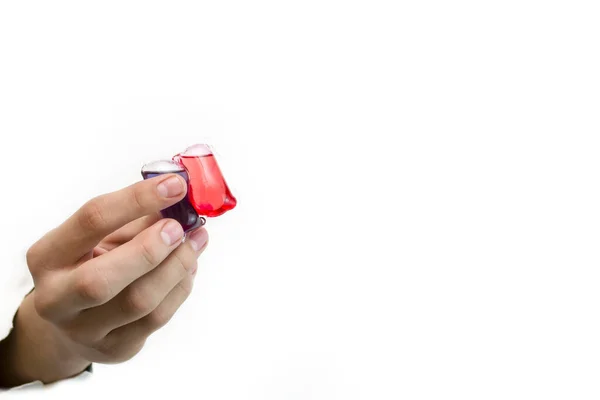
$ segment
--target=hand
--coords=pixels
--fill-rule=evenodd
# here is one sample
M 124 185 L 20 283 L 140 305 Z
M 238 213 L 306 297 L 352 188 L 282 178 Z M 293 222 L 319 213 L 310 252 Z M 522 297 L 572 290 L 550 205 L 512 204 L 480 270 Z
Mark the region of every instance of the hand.
M 149 335 L 167 323 L 190 293 L 197 266 L 197 259 L 208 243 L 208 235 L 204 228 L 197 230 L 182 244 L 183 232 L 181 225 L 174 220 L 160 218 L 159 211 L 180 201 L 185 195 L 187 184 L 179 175 L 166 175 L 142 181 L 122 190 L 95 198 L 87 203 L 60 226 L 47 234 L 31 247 L 27 254 L 27 262 L 35 283 L 35 289 L 23 304 L 17 316 L 15 332 L 23 332 L 26 337 L 35 336 L 35 329 L 44 329 L 40 334 L 55 347 L 36 364 L 52 366 L 50 358 L 57 358 L 52 371 L 22 372 L 30 379 L 54 380 L 79 372 L 91 362 L 114 363 L 128 360 L 140 351 Z M 27 327 L 27 322 L 33 318 L 42 320 L 31 324 L 38 328 Z M 33 376 L 46 373 L 44 378 Z M 26 305 L 27 301 L 31 306 L 28 312 Z M 64 366 L 65 372 L 57 373 Z

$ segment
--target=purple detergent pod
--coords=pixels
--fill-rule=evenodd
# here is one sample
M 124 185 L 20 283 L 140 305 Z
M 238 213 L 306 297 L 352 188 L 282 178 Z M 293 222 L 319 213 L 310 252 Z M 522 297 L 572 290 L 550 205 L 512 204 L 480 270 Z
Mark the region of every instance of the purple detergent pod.
M 183 200 L 161 211 L 163 217 L 177 220 L 182 226 L 186 234 L 204 225 L 206 221 L 204 217 L 200 217 L 190 202 L 189 192 Z M 189 177 L 187 172 L 183 166 L 175 161 L 167 160 L 161 160 L 146 164 L 142 168 L 141 173 L 144 179 L 149 179 L 161 175 L 175 173 L 183 177 L 189 186 Z

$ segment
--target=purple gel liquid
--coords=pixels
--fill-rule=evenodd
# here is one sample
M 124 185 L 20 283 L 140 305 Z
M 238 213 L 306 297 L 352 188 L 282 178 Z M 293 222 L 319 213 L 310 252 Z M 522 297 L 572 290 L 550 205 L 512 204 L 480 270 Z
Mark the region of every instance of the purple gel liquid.
M 161 211 L 163 217 L 177 220 L 182 226 L 185 233 L 190 232 L 204 225 L 205 223 L 205 219 L 199 216 L 191 204 L 187 193 L 185 198 L 179 202 Z M 189 178 L 187 172 L 178 168 L 176 168 L 172 162 L 168 162 L 171 166 L 168 171 L 164 166 L 154 171 L 152 169 L 153 164 L 149 164 L 142 169 L 142 175 L 144 179 L 149 179 L 167 173 L 175 173 L 181 176 L 189 183 Z

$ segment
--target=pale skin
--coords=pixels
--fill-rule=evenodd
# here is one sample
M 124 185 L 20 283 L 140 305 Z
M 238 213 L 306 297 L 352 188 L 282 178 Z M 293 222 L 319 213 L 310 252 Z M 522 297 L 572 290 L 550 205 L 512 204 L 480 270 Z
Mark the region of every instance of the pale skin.
M 92 199 L 58 227 L 48 233 L 32 246 L 27 253 L 27 262 L 36 287 L 23 301 L 16 315 L 12 332 L 0 345 L 0 387 L 11 387 L 34 381 L 49 383 L 77 375 L 93 363 L 118 363 L 130 359 L 141 350 L 149 336 L 167 323 L 190 294 L 199 256 L 207 246 L 208 236 L 204 228 L 194 231 L 182 244 L 183 230 L 178 221 L 160 218 L 159 211 L 180 201 L 186 194 L 187 185 L 181 176 L 169 174 L 142 181 L 121 190 Z

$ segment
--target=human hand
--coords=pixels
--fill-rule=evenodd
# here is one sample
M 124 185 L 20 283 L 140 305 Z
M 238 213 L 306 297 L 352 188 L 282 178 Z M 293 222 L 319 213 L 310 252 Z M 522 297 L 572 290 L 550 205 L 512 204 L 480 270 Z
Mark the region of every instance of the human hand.
M 161 176 L 143 181 L 119 191 L 97 197 L 86 204 L 61 225 L 47 234 L 31 247 L 27 254 L 27 262 L 35 283 L 35 289 L 30 296 L 35 313 L 48 324 L 61 343 L 61 357 L 71 356 L 80 363 L 113 363 L 125 361 L 140 351 L 149 335 L 167 323 L 190 293 L 197 266 L 197 259 L 208 243 L 208 235 L 204 228 L 194 231 L 182 245 L 183 229 L 175 220 L 160 218 L 159 211 L 180 201 L 185 195 L 187 187 L 185 180 L 174 174 Z

